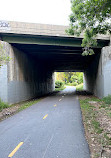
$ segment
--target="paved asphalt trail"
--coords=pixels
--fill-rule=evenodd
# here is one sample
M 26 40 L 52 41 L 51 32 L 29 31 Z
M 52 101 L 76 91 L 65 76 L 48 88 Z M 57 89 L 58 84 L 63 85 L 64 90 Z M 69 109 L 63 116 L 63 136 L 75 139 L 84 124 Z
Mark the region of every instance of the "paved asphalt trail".
M 84 130 L 82 122 L 81 113 L 79 103 L 77 97 L 73 93 L 75 89 L 72 87 L 67 87 L 65 90 L 57 94 L 54 94 L 43 99 L 38 103 L 11 117 L 1 122 L 0 123 L 0 158 L 8 158 L 8 156 L 15 158 L 90 158 L 89 149 L 84 134 Z M 19 149 L 17 150 L 17 144 Z M 11 153 L 15 149 L 14 153 Z M 10 152 L 12 155 L 9 156 Z M 20 145 L 21 142 L 21 147 Z

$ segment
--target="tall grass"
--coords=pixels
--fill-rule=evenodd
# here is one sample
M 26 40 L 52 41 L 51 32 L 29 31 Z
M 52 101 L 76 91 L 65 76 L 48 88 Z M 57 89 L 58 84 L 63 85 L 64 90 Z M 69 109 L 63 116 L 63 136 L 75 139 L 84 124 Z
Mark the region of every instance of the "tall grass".
M 0 111 L 1 111 L 5 108 L 9 107 L 8 103 L 4 103 L 0 98 Z
M 106 104 L 110 105 L 111 103 L 111 95 L 107 95 L 109 96 L 102 98 L 102 102 L 103 100 Z
M 83 83 L 82 83 L 78 85 L 76 87 L 77 92 L 78 91 L 83 90 Z

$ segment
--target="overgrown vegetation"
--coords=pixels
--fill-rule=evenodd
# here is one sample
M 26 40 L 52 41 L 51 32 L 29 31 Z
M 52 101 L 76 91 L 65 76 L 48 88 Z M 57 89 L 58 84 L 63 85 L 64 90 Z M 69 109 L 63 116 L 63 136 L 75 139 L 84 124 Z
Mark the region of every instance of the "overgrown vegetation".
M 103 101 L 107 104 L 109 104 L 107 105 L 111 104 L 111 95 L 107 95 L 109 96 L 103 98 L 102 101 Z
M 64 85 L 63 81 L 57 80 L 55 82 L 55 88 L 60 88 L 64 86 Z
M 76 86 L 76 90 L 82 90 L 83 88 L 83 73 L 81 72 L 57 72 L 55 73 L 56 77 L 55 86 L 56 89 L 54 90 L 59 91 L 65 89 L 64 86 L 64 85 L 69 86 Z
M 8 108 L 9 107 L 8 103 L 4 103 L 0 98 L 0 113 L 4 108 Z
M 76 86 L 76 90 L 79 91 L 83 90 L 83 83 L 80 84 Z
M 61 91 L 65 89 L 66 87 L 64 85 L 63 87 L 57 88 L 55 88 L 55 91 Z
M 5 103 L 0 100 L 0 121 L 10 116 L 15 114 L 16 113 L 25 109 L 33 105 L 34 104 L 38 103 L 41 99 L 40 97 L 40 99 L 36 99 L 28 101 L 25 101 L 23 102 L 10 105 L 6 103 Z
M 33 105 L 34 104 L 38 103 L 41 99 L 35 99 L 37 100 L 27 101 L 21 104 L 18 110 L 20 111 L 25 109 Z
M 111 120 L 110 116 L 111 112 L 111 96 L 106 97 L 102 99 L 99 99 L 95 97 L 88 96 L 82 97 L 81 95 L 80 100 L 80 104 L 82 112 L 83 118 L 86 134 L 89 144 L 91 152 L 91 158 L 97 158 L 105 156 L 103 157 L 109 158 L 109 156 L 111 153 L 110 147 L 111 145 Z
M 9 105 L 9 104 L 2 101 L 1 100 L 0 98 L 0 113 L 3 109 L 12 107 L 17 106 L 18 106 L 18 111 L 20 111 L 27 108 L 28 107 L 34 104 L 35 104 L 41 100 L 42 99 L 38 99 L 29 101 L 25 101 L 22 103 L 15 104 Z
M 59 80 L 56 80 L 55 83 L 55 91 L 60 91 L 65 89 L 64 82 Z

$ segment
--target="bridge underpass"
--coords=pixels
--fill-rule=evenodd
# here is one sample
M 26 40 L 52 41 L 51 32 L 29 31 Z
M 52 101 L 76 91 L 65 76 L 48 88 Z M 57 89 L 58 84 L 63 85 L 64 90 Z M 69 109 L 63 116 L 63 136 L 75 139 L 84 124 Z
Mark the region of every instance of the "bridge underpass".
M 0 70 L 2 74 L 0 77 L 1 88 L 0 92 L 0 96 L 3 101 L 11 103 L 15 103 L 37 97 L 52 92 L 54 89 L 54 71 L 80 71 L 84 72 L 84 89 L 85 89 L 95 94 L 96 96 L 101 97 L 111 94 L 111 89 L 107 88 L 110 84 L 109 76 L 110 60 L 110 46 L 106 46 L 109 44 L 109 39 L 98 39 L 98 46 L 94 50 L 96 55 L 90 56 L 83 56 L 81 55 L 83 51 L 81 46 L 82 38 L 72 37 L 58 36 L 50 35 L 35 35 L 15 33 L 10 33 L 4 32 L 0 33 L 1 40 L 4 41 L 4 49 L 6 53 L 8 53 L 11 59 L 7 64 L 2 66 Z
M 52 72 L 56 70 L 73 71 L 84 71 L 88 66 L 94 59 L 97 55 L 98 54 L 100 54 L 101 50 L 101 48 L 98 48 L 94 49 L 95 53 L 95 55 L 91 56 L 82 56 L 82 53 L 83 51 L 81 47 L 77 47 L 63 46 L 56 46 L 32 44 L 10 44 L 14 47 L 28 55 L 34 59 L 36 63 L 41 63 L 41 66 L 44 65 L 47 67 L 48 67 L 49 72 L 51 70 Z

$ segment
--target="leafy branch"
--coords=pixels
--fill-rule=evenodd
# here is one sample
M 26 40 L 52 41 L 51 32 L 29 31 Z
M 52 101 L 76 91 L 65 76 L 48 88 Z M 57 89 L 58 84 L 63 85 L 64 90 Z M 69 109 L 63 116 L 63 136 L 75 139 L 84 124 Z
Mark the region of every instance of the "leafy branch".
M 70 16 L 70 28 L 67 30 L 66 31 L 69 35 L 73 35 L 80 36 L 80 34 L 84 32 L 84 37 L 82 41 L 82 45 L 80 46 L 84 47 L 82 55 L 90 55 L 94 54 L 93 47 L 96 46 L 97 46 L 97 42 L 96 37 L 98 34 L 104 34 L 111 33 L 111 1 L 109 0 L 71 0 L 71 6 L 72 13 Z

